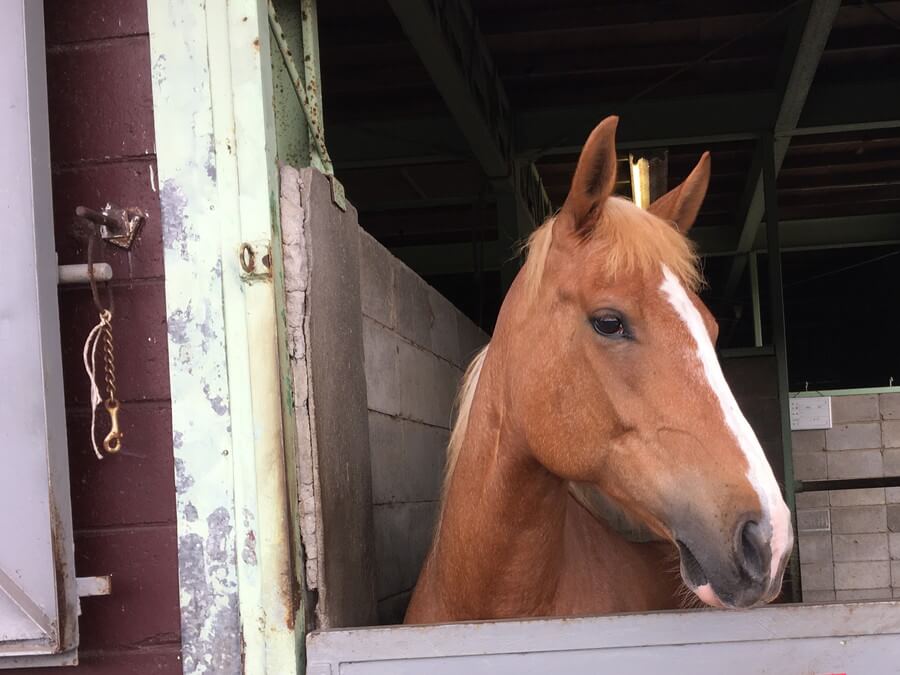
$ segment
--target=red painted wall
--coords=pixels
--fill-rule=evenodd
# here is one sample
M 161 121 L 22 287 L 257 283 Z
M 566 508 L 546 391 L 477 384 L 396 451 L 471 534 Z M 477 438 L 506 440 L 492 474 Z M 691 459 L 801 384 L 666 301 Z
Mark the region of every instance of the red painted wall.
M 160 208 L 151 173 L 156 171 L 146 0 L 45 0 L 45 12 L 55 236 L 60 263 L 86 263 L 84 246 L 72 236 L 71 225 L 76 205 L 98 208 L 110 200 L 124 206 L 140 206 L 149 212 L 149 220 L 131 253 L 98 243 L 97 256 L 113 265 L 116 313 L 113 321 L 116 344 L 119 391 L 125 435 L 122 453 L 99 461 L 93 456 L 89 439 L 89 388 L 81 362 L 82 342 L 97 319 L 87 287 L 63 287 L 59 292 L 77 575 L 113 575 L 112 596 L 82 599 L 80 673 L 114 675 L 181 673 L 175 497 L 168 374 Z M 29 674 L 74 672 L 57 669 L 16 671 Z

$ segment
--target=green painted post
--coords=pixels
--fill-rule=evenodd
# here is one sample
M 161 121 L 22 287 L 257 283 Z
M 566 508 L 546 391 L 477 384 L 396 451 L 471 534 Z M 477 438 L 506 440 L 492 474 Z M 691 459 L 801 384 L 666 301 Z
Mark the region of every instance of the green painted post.
M 785 498 L 793 516 L 795 533 L 796 527 L 795 489 L 790 424 L 788 366 L 787 359 L 782 270 L 779 231 L 776 184 L 776 166 L 774 152 L 774 136 L 770 132 L 761 138 L 763 157 L 763 182 L 765 206 L 772 335 L 776 358 L 780 412 L 781 418 Z M 792 599 L 798 603 L 801 599 L 800 570 L 797 541 L 795 537 L 795 545 L 790 564 L 790 574 L 792 582 Z
M 748 253 L 751 288 L 752 310 L 752 315 L 754 335 L 754 347 L 762 347 L 763 343 L 761 313 L 759 289 L 758 264 L 756 251 Z

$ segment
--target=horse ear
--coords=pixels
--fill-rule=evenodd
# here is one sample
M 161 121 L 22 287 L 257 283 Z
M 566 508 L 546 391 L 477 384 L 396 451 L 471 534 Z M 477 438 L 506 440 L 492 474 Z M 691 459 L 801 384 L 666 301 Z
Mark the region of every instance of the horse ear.
M 710 177 L 710 152 L 704 152 L 696 166 L 685 180 L 679 185 L 652 203 L 648 208 L 649 212 L 665 220 L 672 221 L 677 229 L 683 233 L 687 233 L 695 222 L 698 212 L 706 194 Z
M 616 179 L 617 165 L 615 146 L 615 133 L 619 118 L 611 115 L 598 124 L 587 139 L 577 163 L 570 190 L 560 212 L 568 219 L 576 233 L 583 234 L 590 230 L 596 221 L 601 208 L 613 191 Z

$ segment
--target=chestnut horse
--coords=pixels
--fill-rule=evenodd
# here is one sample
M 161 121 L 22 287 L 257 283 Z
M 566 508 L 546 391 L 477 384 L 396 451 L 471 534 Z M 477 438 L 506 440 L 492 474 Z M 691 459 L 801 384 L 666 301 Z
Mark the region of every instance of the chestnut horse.
M 584 145 L 564 207 L 531 236 L 527 261 L 506 296 L 489 346 L 475 359 L 463 382 L 456 424 L 451 438 L 443 504 L 434 539 L 406 614 L 407 623 L 639 611 L 679 607 L 684 584 L 704 604 L 742 609 L 776 598 L 793 541 L 790 515 L 763 450 L 724 379 L 715 351 L 716 322 L 695 293 L 702 278 L 686 233 L 693 224 L 709 182 L 709 155 L 705 153 L 686 181 L 644 210 L 612 194 L 616 176 L 615 117 L 598 124 Z M 631 542 L 575 499 L 571 486 L 588 484 L 627 516 L 655 534 L 658 541 Z

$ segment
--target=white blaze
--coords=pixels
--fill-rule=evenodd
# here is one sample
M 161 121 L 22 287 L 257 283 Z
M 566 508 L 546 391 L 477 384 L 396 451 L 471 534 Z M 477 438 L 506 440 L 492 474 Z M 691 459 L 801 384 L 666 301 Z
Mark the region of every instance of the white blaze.
M 771 468 L 754 432 L 741 411 L 723 375 L 715 350 L 700 312 L 691 300 L 680 281 L 666 266 L 662 265 L 663 281 L 660 290 L 686 325 L 696 344 L 696 353 L 708 383 L 718 400 L 726 423 L 746 457 L 748 465 L 747 478 L 759 497 L 764 520 L 768 520 L 771 530 L 771 545 L 772 553 L 770 575 L 774 579 L 783 558 L 793 544 L 790 513 L 783 499 Z

